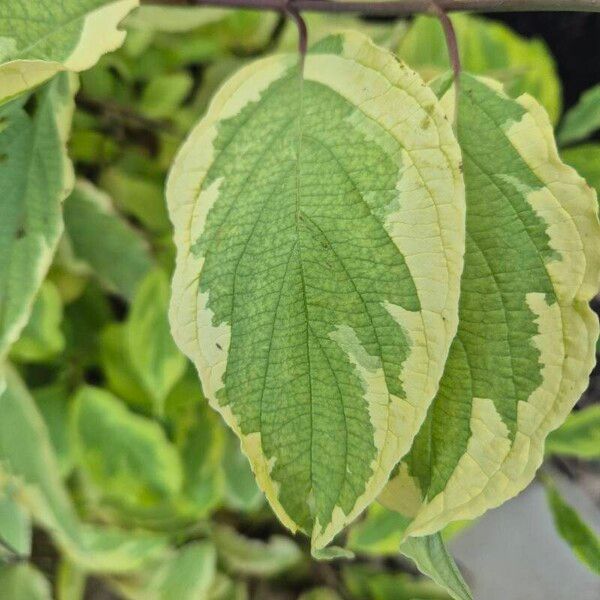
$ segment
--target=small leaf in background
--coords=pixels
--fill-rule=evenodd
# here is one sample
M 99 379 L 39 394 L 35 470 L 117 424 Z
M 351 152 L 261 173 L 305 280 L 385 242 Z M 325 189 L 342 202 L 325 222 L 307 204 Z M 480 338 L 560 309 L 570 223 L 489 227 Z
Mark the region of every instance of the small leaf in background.
M 249 600 L 249 595 L 245 581 L 237 581 L 232 579 L 221 573 L 217 573 L 214 581 L 209 591 L 207 600 Z
M 579 141 L 583 140 L 600 128 L 600 83 L 592 88 L 583 93 L 577 104 L 566 113 L 557 134 L 557 141 L 562 145 L 570 144 Z
M 58 461 L 60 474 L 63 479 L 69 475 L 74 465 L 74 460 L 69 432 L 69 392 L 67 386 L 61 383 L 56 383 L 42 387 L 33 389 L 31 393 L 43 418 L 49 434 L 53 449 Z
M 103 54 L 119 47 L 125 39 L 125 32 L 118 29 L 119 22 L 138 4 L 140 0 L 62 0 L 59 10 L 50 10 L 45 2 L 30 2 L 26 4 L 18 0 L 4 0 L 0 20 L 0 38 L 3 42 L 0 51 L 0 102 L 16 95 L 39 84 L 61 70 L 81 71 L 90 68 Z
M 278 576 L 300 563 L 303 557 L 302 553 L 294 541 L 286 536 L 274 535 L 266 542 L 245 537 L 229 526 L 223 525 L 216 525 L 213 534 L 213 538 L 219 558 L 229 572 L 233 574 L 266 578 Z
M 211 23 L 222 21 L 231 16 L 231 11 L 226 9 L 218 9 L 204 8 L 200 10 L 196 7 L 174 6 L 153 6 L 143 5 L 132 12 L 127 18 L 125 22 L 126 27 L 134 29 L 154 32 L 179 33 L 192 30 Z
M 307 592 L 302 593 L 298 598 L 298 600 L 342 600 L 341 596 L 338 595 L 333 589 L 322 587 L 318 588 L 315 588 Z
M 411 559 L 422 573 L 430 578 L 446 590 L 456 600 L 472 600 L 472 595 L 453 558 L 448 551 L 440 533 L 422 537 L 409 537 L 400 545 L 400 552 Z
M 65 339 L 61 329 L 61 324 L 63 316 L 63 310 L 61 297 L 55 285 L 49 281 L 45 281 L 39 290 L 34 302 L 29 319 L 19 338 L 11 348 L 10 353 L 11 360 L 18 362 L 44 362 L 54 358 L 65 348 Z
M 57 570 L 55 587 L 56 589 L 56 600 L 83 600 L 86 586 L 86 573 L 69 560 L 63 557 L 59 563 Z
M 549 435 L 546 441 L 546 453 L 555 454 L 574 457 L 586 460 L 600 459 L 600 405 L 593 405 L 586 408 L 572 412 L 563 424 Z
M 405 573 L 394 573 L 386 572 L 376 567 L 358 564 L 344 567 L 342 572 L 345 585 L 350 593 L 350 597 L 360 600 L 450 600 L 450 596 L 440 587 L 431 581 L 421 578 L 416 578 Z
M 264 496 L 257 484 L 251 469 L 248 458 L 242 453 L 239 440 L 231 432 L 227 432 L 226 439 L 226 445 L 223 458 L 223 468 L 225 476 L 225 503 L 231 509 L 244 512 L 253 512 L 259 509 L 264 503 Z
M 175 386 L 167 398 L 165 404 L 165 419 L 170 426 L 174 442 L 180 453 L 184 476 L 182 495 L 192 504 L 196 520 L 207 516 L 210 510 L 214 508 L 221 502 L 224 491 L 224 476 L 221 464 L 223 459 L 225 440 L 225 429 L 217 413 L 211 409 L 203 396 L 197 376 L 190 364 L 186 373 Z
M 577 170 L 580 175 L 585 178 L 588 184 L 595 189 L 598 197 L 600 198 L 600 143 L 589 143 L 567 148 L 561 151 L 561 158 L 568 164 Z
M 156 413 L 162 415 L 166 396 L 184 373 L 188 362 L 173 341 L 167 316 L 167 311 L 170 295 L 170 287 L 166 274 L 158 269 L 149 273 L 140 284 L 135 292 L 126 326 L 126 343 L 131 361 L 139 378 L 147 392 L 153 400 Z
M 184 72 L 177 72 L 179 73 L 160 75 L 151 79 L 143 90 L 139 108 L 146 115 L 151 118 L 161 118 L 172 117 L 186 98 L 192 88 L 193 82 L 192 76 Z
M 358 553 L 377 556 L 396 556 L 410 520 L 399 513 L 388 509 L 376 503 L 369 507 L 363 520 L 356 523 L 350 529 L 347 542 L 347 547 Z
M 130 578 L 120 578 L 113 581 L 114 587 L 118 590 L 129 600 L 203 600 L 211 597 L 209 591 L 215 583 L 216 571 L 216 555 L 214 546 L 209 542 L 191 542 L 179 548 L 151 569 L 143 571 Z
M 79 180 L 70 196 L 64 202 L 64 214 L 66 234 L 75 258 L 88 265 L 101 282 L 128 299 L 132 298 L 137 287 L 150 270 L 153 262 L 148 245 L 140 233 L 128 224 L 113 208 L 110 199 L 107 195 L 87 181 Z
M 554 485 L 549 480 L 545 479 L 547 498 L 557 532 L 569 546 L 578 559 L 592 571 L 600 575 L 600 536 L 586 524 L 572 506 L 566 503 Z
M 31 518 L 25 508 L 20 505 L 18 500 L 19 486 L 18 480 L 13 480 L 0 470 L 0 565 L 3 559 L 23 558 L 28 556 L 31 552 L 32 532 Z
M 25 484 L 21 491 L 24 496 L 23 502 L 31 513 L 36 524 L 46 530 L 58 548 L 79 566 L 97 572 L 129 572 L 139 569 L 145 564 L 163 554 L 165 550 L 165 537 L 134 531 L 126 531 L 113 527 L 83 524 L 79 519 L 72 502 L 59 476 L 59 468 L 46 427 L 33 399 L 12 367 L 5 366 L 6 387 L 0 398 L 0 463 L 8 469 L 8 474 L 20 480 Z
M 508 94 L 514 97 L 526 92 L 538 99 L 547 110 L 553 123 L 557 122 L 561 112 L 561 87 L 554 61 L 545 43 L 539 39 L 529 39 L 519 36 L 504 24 L 481 17 L 463 14 L 453 14 L 451 18 L 455 28 L 463 69 L 474 74 L 486 75 L 502 82 Z M 429 80 L 449 69 L 449 61 L 446 43 L 439 20 L 434 17 L 418 16 L 413 22 L 406 35 L 402 38 L 397 51 L 399 56 Z
M 0 591 L 4 600 L 52 600 L 51 588 L 49 583 L 39 570 L 25 563 L 0 565 Z
M 10 345 L 16 341 L 28 320 L 35 297 L 49 267 L 63 228 L 61 210 L 61 203 L 70 190 L 73 180 L 71 164 L 66 153 L 65 142 L 70 128 L 75 83 L 69 75 L 63 73 L 44 86 L 25 103 L 23 98 L 0 107 L 0 154 L 2 158 L 0 172 L 0 221 L 2 225 L 0 236 L 0 359 L 4 355 Z
M 129 411 L 120 401 L 105 390 L 86 386 L 79 390 L 74 400 L 72 417 L 73 437 L 78 465 L 97 489 L 97 493 L 109 502 L 114 502 L 127 508 L 152 506 L 167 498 L 177 495 L 181 489 L 183 477 L 181 463 L 175 449 L 166 438 L 162 429 L 157 423 Z

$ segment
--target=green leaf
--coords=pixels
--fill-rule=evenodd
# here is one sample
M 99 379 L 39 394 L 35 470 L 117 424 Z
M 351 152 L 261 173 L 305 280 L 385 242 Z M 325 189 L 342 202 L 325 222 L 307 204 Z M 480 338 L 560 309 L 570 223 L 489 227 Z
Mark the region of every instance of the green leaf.
M 577 104 L 566 113 L 563 121 L 558 133 L 557 138 L 560 144 L 565 145 L 585 139 L 595 131 L 600 128 L 600 83 L 582 94 Z
M 341 598 L 333 589 L 322 587 L 314 588 L 307 592 L 305 592 L 298 597 L 298 600 L 341 600 Z
M 226 445 L 223 460 L 223 467 L 225 478 L 225 501 L 227 506 L 235 511 L 250 512 L 258 510 L 263 504 L 264 496 L 257 485 L 247 457 L 241 452 L 239 440 L 232 434 L 227 434 L 226 439 Z
M 365 518 L 352 526 L 349 533 L 347 543 L 348 548 L 358 553 L 376 556 L 396 556 L 400 545 L 404 537 L 404 533 L 411 520 L 396 512 L 388 509 L 378 504 L 373 504 L 369 508 Z
M 451 348 L 437 396 L 409 454 L 381 497 L 382 503 L 413 519 L 406 533 L 421 536 L 439 531 L 452 521 L 472 519 L 519 493 L 529 484 L 543 458 L 545 436 L 562 423 L 588 384 L 588 375 L 595 363 L 595 346 L 598 335 L 598 319 L 588 305 L 597 290 L 600 273 L 600 232 L 595 195 L 574 170 L 560 162 L 548 117 L 541 106 L 527 94 L 513 101 L 494 86 L 465 73 L 460 82 L 458 137 L 463 153 L 467 203 L 467 240 L 459 312 L 459 329 Z M 454 90 L 449 89 L 441 101 L 453 115 Z
M 57 600 L 83 600 L 86 586 L 86 575 L 84 571 L 80 569 L 68 559 L 62 558 L 57 569 L 56 580 L 56 592 Z
M 534 96 L 547 110 L 553 123 L 557 122 L 561 112 L 561 86 L 554 62 L 543 40 L 523 38 L 501 23 L 480 17 L 462 14 L 453 14 L 451 18 L 455 28 L 463 69 L 475 74 L 487 75 L 503 82 L 509 95 L 516 97 L 525 92 Z M 414 21 L 408 32 L 402 39 L 398 49 L 399 56 L 429 80 L 446 71 L 449 67 L 447 47 L 439 20 L 435 17 L 419 16 Z
M 0 108 L 0 187 L 2 232 L 0 238 L 0 359 L 17 339 L 29 318 L 35 297 L 49 267 L 62 230 L 61 203 L 72 185 L 72 169 L 66 153 L 65 142 L 69 130 L 73 105 L 74 82 L 68 75 L 61 75 L 45 86 L 26 103 L 15 101 Z
M 571 413 L 563 424 L 549 435 L 546 441 L 546 453 L 577 457 L 586 460 L 600 459 L 600 405 L 593 405 L 587 408 Z
M 142 508 L 155 506 L 165 499 L 177 495 L 181 489 L 183 478 L 182 467 L 176 450 L 167 440 L 160 426 L 150 420 L 132 413 L 116 398 L 102 389 L 87 386 L 80 389 L 74 400 L 72 419 L 73 438 L 78 464 L 102 498 L 125 508 Z
M 24 485 L 21 491 L 23 504 L 30 510 L 35 522 L 50 534 L 55 544 L 76 564 L 92 572 L 128 572 L 137 570 L 150 560 L 155 559 L 165 551 L 164 539 L 159 536 L 117 529 L 82 524 L 60 479 L 59 468 L 46 428 L 33 400 L 16 373 L 12 368 L 6 367 L 6 388 L 0 396 L 0 471 L 8 469 L 8 476 L 19 479 Z M 0 476 L 0 490 L 4 490 L 6 478 Z
M 565 149 L 561 151 L 561 156 L 564 161 L 571 166 L 576 169 L 579 174 L 586 179 L 587 183 L 596 190 L 596 194 L 600 196 L 600 143 L 589 143 Z
M 194 511 L 195 520 L 205 516 L 220 503 L 224 490 L 224 475 L 221 467 L 225 442 L 224 435 L 225 431 L 216 414 L 209 407 L 203 396 L 195 373 L 190 365 L 183 378 L 175 386 L 167 398 L 165 405 L 165 416 L 169 425 L 183 465 L 184 480 L 182 491 L 185 500 L 191 504 L 190 510 Z
M 32 395 L 47 427 L 54 452 L 58 461 L 60 474 L 63 479 L 69 475 L 73 467 L 74 460 L 70 436 L 68 419 L 70 406 L 69 399 L 70 395 L 66 385 L 62 383 L 55 383 L 47 386 L 37 388 L 32 391 Z
M 213 539 L 220 559 L 228 571 L 234 574 L 264 578 L 275 577 L 287 571 L 297 565 L 302 559 L 302 554 L 299 548 L 289 537 L 274 535 L 266 542 L 247 538 L 237 532 L 233 528 L 223 525 L 217 525 L 214 530 Z
M 128 28 L 155 32 L 178 33 L 189 31 L 206 25 L 224 20 L 231 15 L 231 11 L 227 9 L 214 9 L 202 7 L 170 6 L 162 6 L 142 5 L 128 16 L 125 23 Z
M 236 581 L 218 572 L 209 592 L 207 600 L 249 600 L 249 596 L 246 583 L 242 581 Z
M 354 564 L 343 568 L 343 578 L 345 586 L 349 591 L 351 597 L 361 600 L 450 600 L 448 594 L 436 584 L 427 580 L 413 577 L 405 573 L 392 573 L 383 571 L 371 566 Z
M 51 588 L 49 583 L 41 573 L 35 568 L 25 563 L 20 564 L 4 565 L 0 564 L 0 589 L 5 600 L 52 600 Z
M 126 332 L 127 350 L 133 366 L 148 395 L 152 398 L 157 414 L 162 414 L 164 401 L 168 393 L 185 372 L 187 361 L 174 344 L 170 331 L 167 316 L 167 307 L 169 300 L 169 285 L 166 274 L 160 270 L 154 270 L 145 277 L 136 290 L 127 323 Z
M 12 558 L 16 557 L 21 558 L 29 556 L 31 549 L 31 543 L 32 531 L 30 515 L 19 503 L 19 483 L 9 480 L 0 482 L 0 529 L 0 565 L 3 558 L 8 557 Z
M 43 82 L 62 70 L 82 71 L 92 66 L 105 53 L 115 49 L 123 43 L 125 33 L 117 28 L 119 23 L 139 2 L 139 0 L 64 0 L 57 6 L 50 0 L 23 3 L 19 0 L 5 0 L 0 15 L 0 103 Z
M 441 114 L 433 94 L 414 73 L 360 35 L 351 33 L 325 39 L 307 56 L 303 81 L 299 77 L 296 54 L 270 57 L 242 69 L 223 86 L 181 150 L 170 173 L 167 194 L 178 252 L 170 315 L 173 337 L 198 368 L 204 393 L 241 440 L 259 484 L 280 520 L 292 531 L 300 529 L 311 535 L 314 549 L 323 548 L 371 502 L 385 484 L 394 465 L 407 450 L 433 396 L 455 325 L 464 222 L 458 148 L 448 122 Z M 420 171 L 436 183 L 425 186 Z
M 190 92 L 194 83 L 191 75 L 185 72 L 177 72 L 177 73 L 161 75 L 151 79 L 144 89 L 142 95 L 140 102 L 140 110 L 149 117 L 154 118 L 163 118 L 172 117 L 186 98 Z
M 446 548 L 440 533 L 422 537 L 410 537 L 400 545 L 400 552 L 411 559 L 422 573 L 428 576 L 441 586 L 456 600 L 472 600 L 472 595 L 452 557 Z
M 64 213 L 66 232 L 75 259 L 81 261 L 89 266 L 101 282 L 128 299 L 132 298 L 137 287 L 150 270 L 153 262 L 150 254 L 148 245 L 139 232 L 132 228 L 113 208 L 109 197 L 87 181 L 79 180 L 72 193 L 65 201 Z
M 44 362 L 56 357 L 64 349 L 65 341 L 61 328 L 63 314 L 61 297 L 55 285 L 49 281 L 45 281 L 39 290 L 34 302 L 29 319 L 19 338 L 12 347 L 10 353 L 11 359 L 17 362 Z
M 600 575 L 600 537 L 586 524 L 572 507 L 565 502 L 553 484 L 546 482 L 547 497 L 557 531 L 561 537 L 569 546 L 578 559 L 592 571 Z
M 133 580 L 115 580 L 115 586 L 124 596 L 130 600 L 198 600 L 206 598 L 209 590 L 214 583 L 216 572 L 216 555 L 214 546 L 207 541 L 187 544 L 151 570 L 142 572 Z

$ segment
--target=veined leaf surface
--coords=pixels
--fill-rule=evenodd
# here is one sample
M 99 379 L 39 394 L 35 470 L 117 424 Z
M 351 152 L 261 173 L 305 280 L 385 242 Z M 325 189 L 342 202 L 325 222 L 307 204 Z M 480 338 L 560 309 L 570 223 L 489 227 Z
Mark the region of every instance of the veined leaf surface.
M 118 29 L 119 22 L 138 4 L 140 0 L 62 0 L 59 4 L 53 0 L 37 0 L 29 2 L 18 0 L 4 0 L 0 8 L 0 103 L 40 84 L 60 71 L 81 71 L 93 66 L 103 54 L 119 47 L 125 39 L 125 32 Z
M 279 518 L 293 531 L 300 529 L 312 535 L 313 548 L 320 549 L 365 508 L 385 484 L 393 467 L 408 449 L 435 392 L 456 324 L 457 297 L 464 244 L 463 186 L 456 140 L 432 93 L 415 73 L 357 33 L 323 39 L 307 56 L 302 78 L 294 55 L 274 56 L 245 67 L 226 83 L 178 155 L 169 178 L 167 196 L 178 251 L 170 315 L 173 334 L 180 347 L 196 363 L 206 396 L 239 436 L 258 481 Z
M 26 105 L 18 99 L 0 108 L 0 155 L 2 159 L 0 171 L 0 221 L 2 228 L 0 235 L 0 358 L 16 340 L 27 322 L 38 290 L 49 266 L 63 228 L 61 203 L 73 184 L 72 168 L 66 152 L 65 143 L 69 131 L 73 106 L 74 82 L 69 75 L 63 73 L 31 97 Z
M 466 74 L 462 77 L 458 119 L 458 136 L 463 154 L 467 204 L 467 240 L 459 313 L 459 326 L 436 398 L 410 452 L 381 497 L 384 504 L 414 518 L 407 532 L 417 535 L 434 533 L 451 521 L 474 518 L 518 493 L 530 482 L 542 460 L 545 437 L 564 420 L 586 386 L 594 362 L 599 323 L 588 305 L 598 286 L 600 259 L 600 227 L 597 216 L 595 192 L 569 167 L 559 161 L 551 125 L 544 110 L 527 94 L 513 101 L 494 86 Z M 451 115 L 454 93 L 450 89 L 442 99 Z

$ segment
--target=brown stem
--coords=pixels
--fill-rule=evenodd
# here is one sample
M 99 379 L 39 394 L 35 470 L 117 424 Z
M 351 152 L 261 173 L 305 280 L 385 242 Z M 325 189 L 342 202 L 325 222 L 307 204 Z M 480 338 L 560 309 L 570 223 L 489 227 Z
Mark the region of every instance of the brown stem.
M 372 16 L 404 16 L 419 13 L 428 13 L 431 9 L 431 0 L 398 0 L 369 2 L 365 1 L 303 0 L 186 0 L 188 5 L 269 10 L 280 12 L 288 12 L 288 5 L 292 4 L 298 13 L 309 11 L 327 13 L 356 13 Z M 437 0 L 436 4 L 444 11 L 499 12 L 514 12 L 537 11 L 600 12 L 600 0 Z M 172 0 L 144 0 L 148 4 L 173 4 Z

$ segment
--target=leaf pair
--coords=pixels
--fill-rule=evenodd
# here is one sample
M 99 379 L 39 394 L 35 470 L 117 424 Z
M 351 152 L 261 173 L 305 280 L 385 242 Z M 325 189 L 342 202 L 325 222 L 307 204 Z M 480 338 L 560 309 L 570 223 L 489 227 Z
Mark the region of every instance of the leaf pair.
M 181 150 L 170 174 L 167 195 L 178 250 L 170 317 L 177 345 L 196 363 L 206 396 L 239 436 L 260 485 L 284 525 L 310 533 L 314 550 L 322 548 L 381 493 L 398 461 L 408 454 L 384 492 L 383 501 L 411 519 L 408 534 L 431 534 L 455 519 L 471 518 L 513 496 L 529 482 L 542 459 L 544 437 L 564 419 L 581 392 L 593 363 L 597 324 L 587 304 L 597 285 L 599 228 L 593 191 L 558 159 L 549 119 L 528 95 L 513 101 L 494 85 L 466 74 L 461 77 L 456 137 L 446 116 L 454 114 L 452 81 L 444 77 L 435 84 L 441 100 L 411 70 L 358 34 L 343 34 L 324 39 L 309 52 L 301 75 L 294 56 L 273 56 L 246 67 L 225 84 Z

